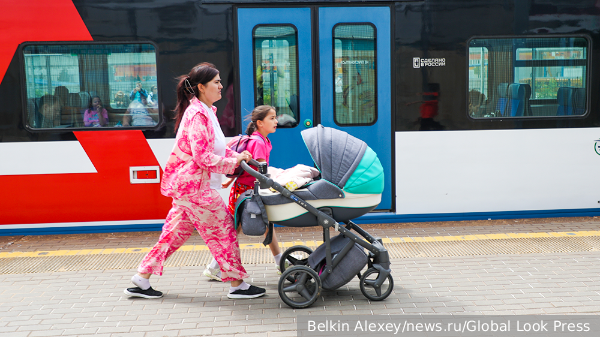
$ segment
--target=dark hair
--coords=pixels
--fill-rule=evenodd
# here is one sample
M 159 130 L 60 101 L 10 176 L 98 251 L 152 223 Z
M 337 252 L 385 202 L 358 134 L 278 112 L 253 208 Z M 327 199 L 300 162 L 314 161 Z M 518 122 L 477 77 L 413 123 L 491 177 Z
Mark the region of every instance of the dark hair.
M 90 96 L 88 104 L 88 109 L 92 109 L 93 108 L 93 104 L 92 103 L 94 98 L 98 98 L 101 102 L 101 98 L 98 96 Z
M 67 97 L 69 93 L 69 91 L 67 87 L 63 86 L 57 86 L 54 90 L 54 95 L 58 97 L 63 105 L 67 103 Z
M 50 104 L 53 105 L 57 104 L 62 107 L 62 102 L 58 96 L 54 95 L 45 95 L 41 97 L 39 101 L 39 108 L 41 112 L 41 108 L 46 104 Z
M 205 85 L 218 75 L 220 73 L 213 64 L 205 62 L 197 65 L 186 75 L 182 75 L 177 78 L 178 82 L 176 89 L 177 99 L 177 103 L 174 110 L 176 123 L 175 124 L 175 131 L 176 133 L 185 111 L 189 105 L 189 102 L 194 96 L 199 98 L 199 93 L 197 89 L 198 84 L 202 84 Z
M 246 130 L 246 135 L 252 135 L 253 132 L 257 130 L 257 126 L 256 122 L 260 120 L 263 121 L 271 110 L 276 111 L 275 107 L 268 105 L 261 105 L 256 107 L 255 107 L 253 111 L 245 119 L 251 121 L 248 126 Z

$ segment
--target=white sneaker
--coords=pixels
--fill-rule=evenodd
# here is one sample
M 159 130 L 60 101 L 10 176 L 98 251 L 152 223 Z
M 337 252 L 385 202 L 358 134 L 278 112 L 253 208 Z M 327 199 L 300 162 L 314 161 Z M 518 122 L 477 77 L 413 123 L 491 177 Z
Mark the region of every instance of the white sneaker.
M 285 269 L 288 269 L 291 265 L 290 261 L 286 259 L 285 262 Z M 281 269 L 280 271 L 280 266 L 277 264 L 276 263 L 277 273 L 279 275 L 283 274 L 282 273 Z
M 211 279 L 222 282 L 222 280 L 219 274 L 220 274 L 220 269 L 213 269 L 207 266 L 203 273 L 203 275 Z

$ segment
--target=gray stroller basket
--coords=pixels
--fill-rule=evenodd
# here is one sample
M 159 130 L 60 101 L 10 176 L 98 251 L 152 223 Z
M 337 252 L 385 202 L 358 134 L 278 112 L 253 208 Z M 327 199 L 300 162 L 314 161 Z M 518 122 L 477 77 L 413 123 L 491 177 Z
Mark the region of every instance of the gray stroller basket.
M 321 178 L 304 188 L 291 192 L 267 176 L 266 164 L 250 160 L 250 164 L 259 168 L 258 172 L 243 161 L 241 167 L 257 179 L 258 187 L 240 196 L 236 205 L 236 224 L 241 220 L 243 229 L 245 220 L 261 219 L 267 229 L 267 223 L 296 227 L 319 226 L 323 228 L 323 244 L 314 251 L 305 246 L 295 246 L 288 249 L 282 254 L 280 269 L 282 273 L 278 286 L 279 295 L 286 304 L 294 308 L 305 308 L 313 304 L 319 297 L 322 289 L 332 290 L 341 287 L 357 275 L 360 280 L 360 289 L 364 296 L 374 301 L 385 300 L 393 290 L 393 279 L 391 275 L 389 256 L 380 239 L 372 236 L 350 220 L 373 210 L 379 202 L 383 188 L 383 170 L 375 153 L 362 141 L 342 131 L 320 125 L 314 128 L 302 131 L 302 137 L 317 167 L 321 173 Z M 340 232 L 338 236 L 330 238 L 330 228 Z M 361 275 L 360 271 L 367 265 L 368 269 Z M 286 259 L 291 264 L 286 270 Z M 276 193 L 269 192 L 269 188 L 275 189 Z M 262 203 L 262 207 L 255 206 Z

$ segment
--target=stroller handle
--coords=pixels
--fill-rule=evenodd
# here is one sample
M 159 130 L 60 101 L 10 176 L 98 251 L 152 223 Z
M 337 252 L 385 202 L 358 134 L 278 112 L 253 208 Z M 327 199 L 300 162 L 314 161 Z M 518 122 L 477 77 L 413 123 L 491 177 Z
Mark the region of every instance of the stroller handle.
M 269 188 L 273 186 L 273 184 L 277 184 L 271 179 L 267 173 L 268 169 L 268 164 L 265 162 L 259 162 L 251 158 L 248 162 L 244 161 L 241 161 L 240 165 L 243 170 L 248 173 L 252 176 L 256 178 L 260 184 L 260 188 Z M 254 170 L 251 166 L 247 165 L 250 164 L 258 168 L 258 171 Z
M 266 163 L 261 163 L 257 161 L 255 159 L 251 159 L 247 162 L 244 160 L 239 163 L 243 170 L 259 180 L 260 181 L 265 178 L 260 172 L 258 172 L 248 165 L 249 164 L 259 168 L 263 165 L 266 165 Z

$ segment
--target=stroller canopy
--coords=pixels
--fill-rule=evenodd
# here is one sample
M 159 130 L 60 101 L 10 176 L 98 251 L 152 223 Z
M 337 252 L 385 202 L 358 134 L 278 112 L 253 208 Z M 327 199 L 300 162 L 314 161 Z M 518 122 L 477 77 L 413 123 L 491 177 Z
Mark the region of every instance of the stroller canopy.
M 349 193 L 360 194 L 382 194 L 384 187 L 384 175 L 383 168 L 376 154 L 365 142 L 339 130 L 319 125 L 313 128 L 302 131 L 301 134 L 314 162 L 321 173 L 322 178 L 338 186 Z

